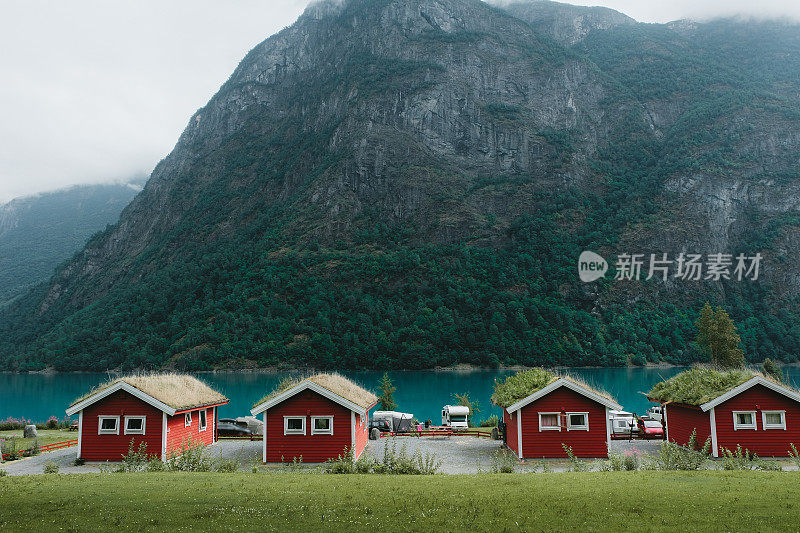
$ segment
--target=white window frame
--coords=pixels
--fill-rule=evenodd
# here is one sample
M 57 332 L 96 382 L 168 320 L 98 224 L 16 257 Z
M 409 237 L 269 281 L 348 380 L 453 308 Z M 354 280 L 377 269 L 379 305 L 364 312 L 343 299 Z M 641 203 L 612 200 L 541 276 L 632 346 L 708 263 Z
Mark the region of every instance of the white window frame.
M 284 435 L 306 435 L 306 416 L 302 415 L 284 415 Z M 288 421 L 291 419 L 298 419 L 302 420 L 302 427 L 300 430 L 288 428 Z
M 762 412 L 762 424 L 764 430 L 786 430 L 786 410 L 766 410 Z M 767 414 L 779 414 L 781 417 L 781 424 L 767 424 Z
M 567 424 L 567 431 L 589 431 L 589 412 L 566 412 Z M 584 418 L 585 424 L 577 425 L 572 425 L 571 421 L 571 417 L 575 415 L 582 415 Z
M 120 420 L 120 416 L 113 415 L 98 415 L 98 435 L 119 435 Z M 111 419 L 115 420 L 115 430 L 102 429 L 102 424 L 104 419 Z
M 129 416 L 127 414 L 124 418 L 125 423 L 124 430 L 124 435 L 146 435 L 146 416 L 142 415 L 133 415 Z M 141 430 L 128 430 L 128 421 L 133 419 L 137 419 L 141 420 L 142 424 Z
M 757 424 L 756 411 L 732 411 L 733 417 L 734 430 L 757 430 Z M 752 419 L 752 424 L 740 424 L 738 421 L 738 414 L 747 414 L 751 415 Z
M 192 412 L 190 411 L 191 412 L 187 412 L 184 414 L 185 420 L 185 427 L 191 427 L 192 423 Z
M 560 420 L 560 412 L 539 412 L 539 431 L 561 431 Z M 542 415 L 556 415 L 558 421 L 557 426 L 544 426 L 542 420 Z
M 208 426 L 207 417 L 208 419 L 207 410 L 203 409 L 198 411 L 199 415 L 198 417 L 199 423 L 199 432 L 202 432 L 206 430 Z M 205 420 L 205 425 L 203 422 L 204 418 Z
M 333 415 L 326 415 L 322 416 L 311 416 L 311 435 L 333 435 Z M 320 430 L 316 429 L 315 424 L 316 420 L 320 420 L 321 419 L 329 419 L 329 428 L 325 430 Z

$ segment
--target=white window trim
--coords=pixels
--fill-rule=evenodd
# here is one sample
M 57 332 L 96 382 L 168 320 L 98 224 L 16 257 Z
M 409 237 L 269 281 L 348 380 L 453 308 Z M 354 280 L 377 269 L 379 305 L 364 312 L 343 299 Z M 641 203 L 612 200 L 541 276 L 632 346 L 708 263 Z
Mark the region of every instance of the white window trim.
M 306 416 L 302 415 L 284 415 L 284 435 L 306 435 Z M 288 419 L 302 419 L 302 429 L 300 430 L 293 429 L 291 430 L 288 429 Z
M 119 435 L 120 420 L 120 416 L 98 415 L 98 435 Z M 116 426 L 115 430 L 106 430 L 102 429 L 102 423 L 104 419 L 111 419 L 115 420 Z
M 127 414 L 124 418 L 125 423 L 124 430 L 125 435 L 131 434 L 136 435 L 146 435 L 146 416 L 142 415 L 135 415 L 127 416 Z M 133 419 L 140 419 L 142 422 L 142 426 L 141 430 L 128 430 L 128 421 Z
M 733 417 L 734 430 L 757 430 L 757 426 L 756 411 L 732 411 Z M 739 424 L 736 416 L 740 414 L 750 414 L 752 418 L 752 424 Z
M 560 422 L 560 412 L 539 412 L 539 431 L 561 431 Z M 542 419 L 542 415 L 556 415 L 559 422 L 557 426 L 543 426 Z
M 311 435 L 333 435 L 333 415 L 326 415 L 322 416 L 311 416 Z M 317 430 L 315 427 L 315 421 L 319 419 L 329 419 L 329 429 L 325 430 Z
M 208 426 L 208 418 L 207 411 L 208 410 L 204 409 L 198 411 L 198 414 L 199 428 L 198 432 L 202 432 L 206 430 Z M 205 414 L 206 423 L 203 426 L 203 414 Z
M 566 412 L 567 424 L 567 431 L 589 431 L 589 427 L 588 412 Z M 573 426 L 571 423 L 571 415 L 582 415 L 586 423 L 582 425 L 577 425 Z
M 191 411 L 184 414 L 185 420 L 185 427 L 190 427 L 192 424 L 192 415 Z
M 766 411 L 762 411 L 762 424 L 764 430 L 786 430 L 786 410 L 768 410 Z M 767 424 L 766 414 L 781 414 L 781 424 Z

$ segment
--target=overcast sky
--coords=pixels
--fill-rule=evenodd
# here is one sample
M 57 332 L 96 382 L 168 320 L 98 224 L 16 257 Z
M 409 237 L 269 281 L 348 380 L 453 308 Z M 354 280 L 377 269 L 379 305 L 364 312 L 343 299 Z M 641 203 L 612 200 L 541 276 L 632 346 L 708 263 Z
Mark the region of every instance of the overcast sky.
M 80 183 L 119 181 L 138 174 L 147 174 L 171 150 L 192 113 L 207 102 L 234 69 L 244 54 L 260 41 L 293 22 L 309 2 L 303 0 L 73 0 L 0 0 L 0 200 Z M 800 19 L 800 1 L 788 0 L 574 0 L 580 5 L 605 5 L 622 11 L 640 21 L 663 22 L 687 17 L 704 18 L 737 13 L 771 17 L 787 15 Z

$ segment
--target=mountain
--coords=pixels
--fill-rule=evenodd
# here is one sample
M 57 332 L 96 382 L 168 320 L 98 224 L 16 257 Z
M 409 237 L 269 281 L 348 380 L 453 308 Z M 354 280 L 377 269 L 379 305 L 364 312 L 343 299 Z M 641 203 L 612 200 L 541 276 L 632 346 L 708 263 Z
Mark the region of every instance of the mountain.
M 624 365 L 660 361 L 685 364 L 701 357 L 693 343 L 695 317 L 705 300 L 727 307 L 737 322 L 747 358 L 795 360 L 800 346 L 798 319 L 800 208 L 800 31 L 786 23 L 731 20 L 644 25 L 611 10 L 536 1 L 497 7 L 475 0 L 347 0 L 316 2 L 292 25 L 252 49 L 215 96 L 193 116 L 178 142 L 116 224 L 95 237 L 48 282 L 11 305 L 0 319 L 0 361 L 13 369 L 177 368 L 191 370 L 269 366 L 352 368 L 426 368 L 456 364 Z M 758 280 L 604 280 L 583 284 L 575 271 L 582 250 L 592 250 L 612 262 L 625 254 L 763 254 Z
M 116 222 L 123 208 L 131 201 L 143 184 L 143 183 L 78 186 L 28 197 L 17 198 L 5 204 L 0 204 L 0 305 L 7 303 L 37 284 L 47 281 L 59 265 L 69 259 L 82 248 L 91 235 Z

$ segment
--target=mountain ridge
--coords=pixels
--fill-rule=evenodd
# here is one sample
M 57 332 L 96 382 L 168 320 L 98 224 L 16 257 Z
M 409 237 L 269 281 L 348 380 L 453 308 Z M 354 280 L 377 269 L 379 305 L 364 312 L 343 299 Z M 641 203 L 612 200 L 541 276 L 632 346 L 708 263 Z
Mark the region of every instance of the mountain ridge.
M 792 360 L 800 339 L 795 323 L 799 276 L 787 258 L 800 237 L 796 172 L 799 68 L 781 49 L 800 50 L 799 39 L 778 25 L 714 22 L 676 31 L 665 25 L 643 25 L 617 13 L 543 2 L 499 8 L 474 0 L 353 0 L 312 4 L 295 24 L 255 46 L 208 104 L 194 114 L 173 151 L 156 168 L 143 192 L 124 210 L 119 223 L 96 237 L 49 282 L 4 313 L 0 326 L 13 334 L 0 353 L 12 368 L 207 368 L 285 365 L 345 368 L 423 368 L 461 363 L 502 364 L 613 365 L 662 361 L 684 364 L 700 357 L 692 344 L 693 316 L 706 298 L 732 308 L 751 361 L 769 356 Z M 585 248 L 610 256 L 625 252 L 754 252 L 770 250 L 761 283 L 700 282 L 696 285 L 618 282 L 582 285 L 575 274 L 577 255 Z M 758 45 L 768 34 L 780 45 Z

